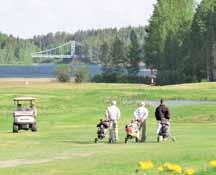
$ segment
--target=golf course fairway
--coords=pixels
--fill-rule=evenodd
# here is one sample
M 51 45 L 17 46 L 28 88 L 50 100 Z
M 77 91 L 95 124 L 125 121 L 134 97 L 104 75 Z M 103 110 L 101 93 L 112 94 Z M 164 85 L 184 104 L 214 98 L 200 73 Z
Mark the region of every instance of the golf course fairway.
M 8 83 L 0 82 L 0 174 L 5 175 L 130 175 L 135 174 L 139 161 L 151 160 L 156 165 L 171 162 L 181 165 L 183 167 L 192 167 L 196 170 L 196 174 L 203 175 L 202 171 L 208 171 L 209 161 L 216 159 L 216 83 L 199 83 L 156 87 L 144 85 L 128 84 L 97 84 L 49 83 L 32 83 L 24 84 L 20 82 L 14 83 L 10 82 Z M 21 96 L 37 97 L 36 105 L 38 110 L 37 124 L 39 132 L 23 131 L 16 133 L 12 133 L 12 127 L 13 119 L 12 114 L 14 110 L 13 98 Z M 94 140 L 97 130 L 96 125 L 100 118 L 104 118 L 104 112 L 111 100 L 116 100 L 121 112 L 121 118 L 119 124 L 119 135 L 120 139 L 117 144 L 108 144 L 108 138 L 106 138 L 99 143 L 95 144 Z M 149 110 L 149 116 L 147 122 L 147 143 L 137 143 L 133 140 L 129 140 L 129 144 L 124 144 L 125 132 L 124 127 L 133 117 L 133 113 L 138 104 L 141 100 L 146 101 L 146 106 Z M 168 106 L 171 112 L 171 124 L 172 134 L 176 136 L 176 143 L 169 140 L 165 143 L 156 143 L 156 123 L 154 115 L 155 106 L 147 101 L 155 101 L 159 103 L 160 98 L 163 98 L 166 105 L 166 100 L 170 101 Z M 189 101 L 196 101 L 197 103 L 178 104 L 178 100 Z M 210 169 L 206 175 L 215 175 L 216 171 Z

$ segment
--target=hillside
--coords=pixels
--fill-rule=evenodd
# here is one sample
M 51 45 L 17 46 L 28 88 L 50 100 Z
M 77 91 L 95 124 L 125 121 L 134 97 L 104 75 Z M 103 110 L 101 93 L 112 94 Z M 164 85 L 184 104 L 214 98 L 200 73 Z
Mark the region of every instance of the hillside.
M 32 60 L 31 55 L 32 52 L 39 51 L 55 47 L 69 41 L 74 40 L 82 44 L 82 48 L 77 44 L 76 51 L 76 55 L 85 55 L 90 62 L 95 62 L 99 63 L 101 61 L 99 55 L 101 45 L 105 42 L 110 46 L 111 46 L 116 36 L 117 36 L 124 42 L 126 50 L 129 44 L 130 33 L 132 29 L 136 32 L 141 45 L 144 43 L 145 29 L 144 27 L 128 27 L 119 29 L 111 28 L 94 30 L 80 31 L 75 32 L 74 34 L 70 33 L 61 32 L 53 33 L 49 33 L 46 35 L 41 35 L 35 36 L 31 39 L 24 39 L 16 38 L 10 35 L 10 36 L 0 33 L 0 64 L 31 64 L 36 60 Z

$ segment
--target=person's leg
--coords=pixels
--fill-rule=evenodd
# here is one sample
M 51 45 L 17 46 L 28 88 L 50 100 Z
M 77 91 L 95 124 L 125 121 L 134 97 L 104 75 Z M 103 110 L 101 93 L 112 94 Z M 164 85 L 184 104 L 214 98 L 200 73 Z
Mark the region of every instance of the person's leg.
M 159 134 L 161 127 L 161 121 L 157 121 L 157 134 Z
M 113 126 L 112 122 L 110 122 L 109 129 L 109 141 L 110 143 L 112 139 L 113 141 Z
M 138 136 L 139 142 L 141 142 L 142 138 L 142 127 L 143 129 L 142 124 L 141 122 L 139 125 L 138 133 L 139 131 L 139 138 Z
M 114 133 L 113 131 L 114 135 L 114 141 L 117 142 L 118 140 L 118 124 L 116 122 L 114 125 Z
M 139 143 L 141 140 L 142 127 L 141 126 L 138 130 L 137 137 Z
M 146 120 L 144 120 L 142 124 L 142 133 L 141 142 L 145 142 L 146 140 Z

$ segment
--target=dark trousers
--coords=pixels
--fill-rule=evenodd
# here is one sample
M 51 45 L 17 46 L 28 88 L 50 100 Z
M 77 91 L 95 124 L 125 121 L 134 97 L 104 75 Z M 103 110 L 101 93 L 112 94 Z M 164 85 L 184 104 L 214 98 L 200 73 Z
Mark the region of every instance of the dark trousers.
M 141 142 L 145 142 L 146 140 L 146 120 L 144 120 L 141 125 L 140 131 L 141 137 Z

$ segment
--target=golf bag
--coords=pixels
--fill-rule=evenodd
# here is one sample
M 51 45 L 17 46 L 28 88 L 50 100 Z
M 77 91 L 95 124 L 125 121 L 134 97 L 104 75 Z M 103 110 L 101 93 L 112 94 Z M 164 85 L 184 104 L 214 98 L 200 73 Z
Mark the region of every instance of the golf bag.
M 135 138 L 135 141 L 138 142 L 139 140 L 139 122 L 135 121 L 135 122 L 129 124 L 125 126 L 126 135 L 125 142 L 127 144 L 129 139 L 131 139 Z
M 108 122 L 104 120 L 104 121 L 101 120 L 99 124 L 97 126 L 97 137 L 95 139 L 95 143 L 99 142 L 97 141 L 100 140 L 104 139 L 107 133 L 107 130 L 109 126 Z
M 167 138 L 168 140 L 169 135 L 169 131 L 170 127 L 169 121 L 165 119 L 162 119 L 160 125 L 161 125 L 158 135 L 158 140 L 157 138 L 158 142 L 165 141 Z

